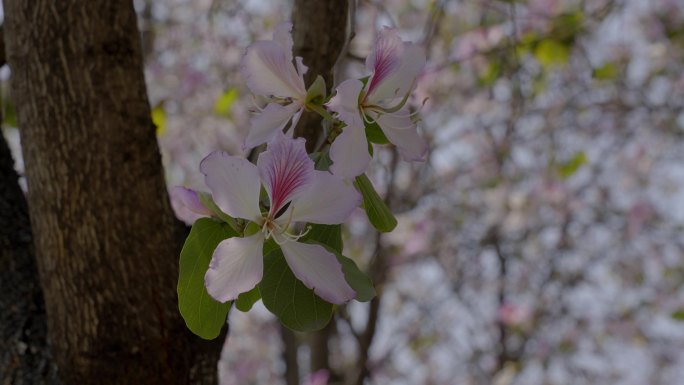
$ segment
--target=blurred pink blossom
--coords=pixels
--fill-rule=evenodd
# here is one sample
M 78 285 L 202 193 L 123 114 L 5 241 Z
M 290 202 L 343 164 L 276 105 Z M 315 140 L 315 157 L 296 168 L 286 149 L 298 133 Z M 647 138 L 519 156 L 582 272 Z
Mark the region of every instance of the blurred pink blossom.
M 303 384 L 304 385 L 327 385 L 328 383 L 329 377 L 329 373 L 326 369 L 322 369 L 320 370 L 315 372 L 310 375 Z

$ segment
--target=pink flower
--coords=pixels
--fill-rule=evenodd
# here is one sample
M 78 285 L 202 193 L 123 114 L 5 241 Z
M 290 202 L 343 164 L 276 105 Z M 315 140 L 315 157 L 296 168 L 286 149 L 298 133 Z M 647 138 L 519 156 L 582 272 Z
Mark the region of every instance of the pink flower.
M 363 173 L 370 161 L 364 129 L 366 123 L 377 123 L 390 142 L 396 145 L 402 158 L 411 161 L 423 160 L 428 149 L 425 141 L 418 135 L 415 122 L 412 121 L 406 102 L 418 75 L 424 66 L 426 60 L 423 48 L 417 45 L 402 41 L 394 29 L 385 28 L 380 33 L 373 50 L 366 60 L 366 68 L 372 72 L 365 86 L 362 81 L 355 79 L 346 80 L 337 87 L 337 93 L 327 104 L 347 126 L 331 145 L 330 154 L 333 164 L 330 169 L 334 174 L 346 177 L 353 177 Z
M 218 301 L 224 302 L 236 299 L 239 294 L 252 289 L 263 277 L 263 246 L 266 239 L 273 239 L 280 247 L 287 262 L 295 276 L 322 298 L 330 303 L 341 304 L 355 297 L 355 292 L 346 281 L 336 256 L 320 245 L 298 242 L 303 233 L 292 233 L 298 222 L 308 222 L 322 224 L 338 224 L 344 221 L 361 201 L 361 196 L 352 185 L 328 172 L 314 170 L 314 165 L 307 155 L 303 139 L 291 139 L 280 133 L 276 133 L 267 150 L 260 155 L 256 166 L 244 159 L 216 151 L 203 160 L 200 167 L 217 206 L 229 216 L 248 220 L 257 224 L 261 230 L 253 234 L 224 240 L 216 248 L 204 279 L 208 293 Z M 269 198 L 270 206 L 267 212 L 262 213 L 259 206 L 260 189 L 262 184 Z
M 178 218 L 188 224 L 192 224 L 197 219 L 203 217 L 212 216 L 212 211 L 205 207 L 200 201 L 196 191 L 180 186 L 174 186 L 169 192 L 172 206 Z
M 269 141 L 277 131 L 282 131 L 291 119 L 291 127 L 295 126 L 299 119 L 306 102 L 307 93 L 304 82 L 303 76 L 307 71 L 307 67 L 303 65 L 301 57 L 295 57 L 296 67 L 293 62 L 292 51 L 293 43 L 291 33 L 292 23 L 280 23 L 275 28 L 273 40 L 266 40 L 258 41 L 249 46 L 240 64 L 240 70 L 250 90 L 256 95 L 268 98 L 270 102 L 251 119 L 249 133 L 244 143 L 244 148 L 251 148 Z

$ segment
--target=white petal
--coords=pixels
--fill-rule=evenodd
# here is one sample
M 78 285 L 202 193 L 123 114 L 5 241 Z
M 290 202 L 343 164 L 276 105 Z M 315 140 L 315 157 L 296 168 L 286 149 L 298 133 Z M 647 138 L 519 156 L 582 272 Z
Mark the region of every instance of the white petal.
M 336 224 L 343 223 L 349 216 L 354 209 L 360 205 L 362 199 L 360 193 L 355 189 L 350 181 L 341 179 L 341 178 L 324 171 L 315 170 L 312 181 L 300 194 L 290 207 L 293 211 L 292 216 L 292 221 L 297 222 L 308 222 L 322 224 Z
M 247 85 L 254 94 L 265 96 L 290 97 L 297 99 L 303 99 L 306 94 L 303 77 L 298 73 L 291 59 L 291 52 L 286 51 L 280 43 L 273 41 L 258 41 L 249 46 L 241 62 L 240 70 L 247 83 Z
M 250 129 L 243 146 L 246 149 L 255 147 L 272 139 L 276 132 L 283 129 L 291 118 L 295 115 L 299 117 L 302 107 L 296 103 L 292 103 L 285 106 L 275 103 L 270 103 L 259 113 L 252 117 L 250 124 Z
M 327 104 L 328 108 L 337 113 L 340 120 L 344 121 L 348 126 L 363 127 L 364 125 L 359 109 L 359 97 L 364 84 L 361 81 L 356 79 L 351 79 L 343 82 L 336 88 L 336 94 Z
M 371 159 L 368 149 L 368 144 L 363 126 L 346 126 L 338 137 L 334 141 L 331 146 L 329 155 L 333 163 L 330 168 L 332 173 L 341 177 L 348 178 L 353 178 L 365 172 Z
M 258 203 L 260 188 L 260 180 L 257 167 L 245 159 L 233 156 L 218 151 L 212 153 L 202 160 L 200 164 L 200 170 L 205 176 L 205 182 L 211 191 L 214 201 L 221 210 L 232 217 L 247 219 L 253 221 L 261 217 Z
M 303 58 L 298 56 L 295 59 L 296 67 L 298 74 L 302 77 L 308 72 L 308 68 L 307 66 L 303 64 Z
M 237 298 L 239 294 L 250 290 L 259 283 L 263 275 L 263 234 L 259 232 L 251 236 L 244 238 L 230 238 L 220 242 L 213 254 L 208 270 L 205 275 L 205 285 L 209 294 L 218 301 L 223 303 Z
M 390 142 L 396 146 L 402 159 L 409 161 L 424 161 L 427 153 L 427 144 L 423 138 L 418 134 L 416 125 L 408 116 L 408 110 L 400 110 L 397 114 L 383 114 L 376 121 Z
M 282 22 L 275 26 L 273 36 L 273 40 L 281 45 L 283 49 L 286 54 L 288 61 L 292 61 L 292 55 L 293 41 L 291 32 L 293 27 L 292 23 L 288 22 Z
M 331 303 L 338 304 L 344 303 L 354 298 L 356 294 L 354 290 L 349 286 L 345 279 L 341 265 L 335 256 L 320 245 L 308 244 L 297 242 L 286 242 L 281 246 L 286 261 L 296 277 L 307 287 L 311 289 L 321 298 Z
M 300 110 L 296 111 L 292 118 L 291 124 L 290 127 L 286 133 L 288 133 L 290 138 L 292 138 L 294 134 L 294 129 L 296 126 L 303 112 L 303 109 L 298 109 Z

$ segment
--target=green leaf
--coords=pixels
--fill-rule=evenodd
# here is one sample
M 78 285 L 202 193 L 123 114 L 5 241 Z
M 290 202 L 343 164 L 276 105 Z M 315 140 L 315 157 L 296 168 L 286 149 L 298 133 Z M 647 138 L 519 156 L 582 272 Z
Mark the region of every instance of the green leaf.
M 684 321 L 684 308 L 679 308 L 672 313 L 671 316 L 674 320 L 680 321 Z
M 593 69 L 592 74 L 593 77 L 598 80 L 614 80 L 617 76 L 617 68 L 614 63 L 608 62 L 603 65 L 603 66 Z
M 358 268 L 355 262 L 351 259 L 342 255 L 343 245 L 341 231 L 341 225 L 330 225 L 310 224 L 311 228 L 307 234 L 302 240 L 308 243 L 319 244 L 326 248 L 329 251 L 335 254 L 342 266 L 346 281 L 357 292 L 356 300 L 363 302 L 370 301 L 376 294 L 371 279 Z
M 388 144 L 389 142 L 388 138 L 387 138 L 382 130 L 376 122 L 370 124 L 365 122 L 365 130 L 366 136 L 369 142 L 380 144 Z
M 158 136 L 162 136 L 166 131 L 166 113 L 163 104 L 160 104 L 151 110 L 151 115 L 153 123 L 156 127 L 156 132 Z
M 236 308 L 241 311 L 245 312 L 249 311 L 256 302 L 261 299 L 261 295 L 259 291 L 258 285 L 251 290 L 247 292 L 240 294 L 235 302 Z
M 309 232 L 302 238 L 302 241 L 313 240 L 326 246 L 337 252 L 342 253 L 343 245 L 341 231 L 341 225 L 331 225 L 313 224 L 309 224 L 310 228 Z
M 553 36 L 558 41 L 570 46 L 574 44 L 578 34 L 581 32 L 584 19 L 585 19 L 583 12 L 580 10 L 573 10 L 575 11 L 565 12 L 560 14 L 553 19 L 551 23 L 551 31 L 548 32 L 548 36 Z
M 376 294 L 372 281 L 366 274 L 361 271 L 353 260 L 341 254 L 341 252 L 323 243 L 310 240 L 306 243 L 318 244 L 324 247 L 335 255 L 342 266 L 343 273 L 347 282 L 356 292 L 355 300 L 362 302 L 370 301 Z
M 558 41 L 551 39 L 542 40 L 536 47 L 534 54 L 537 59 L 543 67 L 548 68 L 555 66 L 562 65 L 568 62 L 570 55 L 570 50 L 568 46 Z
M 4 124 L 10 127 L 18 127 L 15 108 L 13 102 L 7 98 L 3 98 L 2 101 Z
M 179 267 L 179 277 L 177 289 L 179 310 L 186 323 L 187 327 L 194 333 L 204 339 L 213 339 L 217 337 L 225 324 L 227 315 L 232 303 L 220 303 L 209 296 L 204 285 L 204 276 L 207 270 L 213 253 L 217 245 L 223 240 L 237 235 L 228 225 L 209 218 L 200 218 L 194 224 L 181 252 Z
M 222 211 L 215 203 L 210 193 L 198 191 L 197 194 L 201 204 L 205 207 L 212 211 L 214 215 L 225 222 L 238 234 L 238 227 L 235 219 L 231 217 L 227 214 Z
M 587 163 L 587 159 L 585 153 L 581 151 L 575 154 L 571 159 L 557 166 L 557 171 L 559 175 L 562 179 L 566 179 L 576 173 L 580 167 Z
M 317 152 L 313 154 L 312 160 L 314 160 L 315 165 L 315 169 L 321 171 L 328 171 L 331 165 L 332 165 L 332 161 L 329 156 L 329 152 Z
M 267 309 L 277 316 L 283 325 L 295 331 L 313 331 L 322 329 L 330 321 L 333 311 L 333 305 L 323 300 L 296 278 L 288 266 L 280 249 L 276 248 L 264 256 L 264 273 L 263 278 L 259 285 L 259 290 L 262 296 L 263 303 Z
M 339 253 L 335 253 L 339 261 L 342 265 L 343 272 L 346 280 L 351 287 L 356 291 L 356 300 L 362 302 L 370 301 L 376 294 L 372 281 L 366 274 L 361 271 L 353 260 Z
M 378 230 L 382 232 L 388 232 L 393 230 L 397 226 L 397 221 L 391 211 L 377 193 L 372 184 L 366 175 L 363 174 L 355 178 L 355 185 L 362 195 L 363 203 L 363 207 L 371 224 Z
M 231 88 L 231 89 L 222 94 L 216 101 L 214 105 L 214 111 L 217 115 L 226 117 L 230 116 L 232 111 L 232 107 L 234 103 L 238 98 L 238 92 L 237 88 Z
M 325 81 L 322 76 L 318 75 L 314 82 L 309 88 L 306 95 L 305 99 L 305 103 L 324 104 L 326 97 L 326 86 Z
M 502 67 L 500 61 L 493 60 L 489 62 L 487 67 L 485 71 L 479 75 L 479 79 L 480 85 L 484 86 L 488 86 L 493 84 L 499 77 L 501 73 Z

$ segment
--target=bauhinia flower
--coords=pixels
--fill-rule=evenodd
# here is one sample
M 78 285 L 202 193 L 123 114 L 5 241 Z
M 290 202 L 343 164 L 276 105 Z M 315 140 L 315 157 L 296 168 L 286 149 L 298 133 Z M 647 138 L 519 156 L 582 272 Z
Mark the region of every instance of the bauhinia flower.
M 347 125 L 333 143 L 330 150 L 330 157 L 333 162 L 331 170 L 334 174 L 346 177 L 353 177 L 359 175 L 365 171 L 370 161 L 365 133 L 365 124 L 377 123 L 389 141 L 395 145 L 403 159 L 410 161 L 424 160 L 428 145 L 417 133 L 416 125 L 406 103 L 414 84 L 426 61 L 424 50 L 418 45 L 402 41 L 395 29 L 385 28 L 380 33 L 371 54 L 366 59 L 366 69 L 372 72 L 365 85 L 362 81 L 355 79 L 346 80 L 337 87 L 337 93 L 327 104 L 330 109 L 338 114 L 339 119 Z
M 228 215 L 257 223 L 260 230 L 254 234 L 226 239 L 219 244 L 213 254 L 205 279 L 205 285 L 209 294 L 218 301 L 223 302 L 236 299 L 239 294 L 251 290 L 263 277 L 263 246 L 266 239 L 272 239 L 279 245 L 288 264 L 295 276 L 322 298 L 330 303 L 341 304 L 355 297 L 355 292 L 346 282 L 341 265 L 334 254 L 317 244 L 304 243 L 298 241 L 306 232 L 299 223 L 336 224 L 342 223 L 361 202 L 361 196 L 348 182 L 327 172 L 314 170 L 314 164 L 307 155 L 303 139 L 290 139 L 280 132 L 269 142 L 268 150 L 261 154 L 256 166 L 245 159 L 215 151 L 203 160 L 200 167 L 217 206 Z M 261 212 L 259 205 L 260 188 L 263 184 L 270 203 L 267 211 Z
M 251 148 L 269 141 L 277 131 L 282 131 L 290 120 L 292 120 L 291 128 L 295 126 L 299 119 L 306 103 L 307 92 L 303 77 L 307 70 L 300 57 L 296 57 L 293 63 L 292 49 L 293 43 L 291 33 L 292 23 L 280 23 L 275 28 L 272 40 L 266 40 L 258 41 L 249 46 L 241 62 L 240 70 L 250 90 L 256 95 L 267 98 L 270 102 L 252 118 L 248 135 L 245 140 L 244 147 Z

